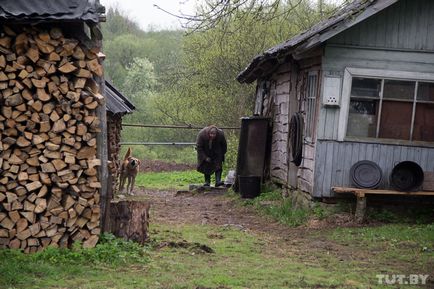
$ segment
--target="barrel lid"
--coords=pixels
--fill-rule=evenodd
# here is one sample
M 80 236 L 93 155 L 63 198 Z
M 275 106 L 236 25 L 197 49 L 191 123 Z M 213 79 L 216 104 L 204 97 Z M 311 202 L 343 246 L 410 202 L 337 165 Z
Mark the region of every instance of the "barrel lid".
M 354 185 L 359 188 L 370 188 L 368 189 L 376 188 L 379 186 L 382 179 L 382 172 L 380 167 L 374 162 L 367 160 L 363 160 L 354 164 L 351 168 L 350 172 L 350 176 L 352 180 Z

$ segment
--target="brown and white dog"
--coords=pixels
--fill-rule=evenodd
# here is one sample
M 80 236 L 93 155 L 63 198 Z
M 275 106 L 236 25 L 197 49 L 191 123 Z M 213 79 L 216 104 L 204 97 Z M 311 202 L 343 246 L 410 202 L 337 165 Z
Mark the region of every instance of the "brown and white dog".
M 127 180 L 128 180 L 127 187 L 127 194 L 132 194 L 134 188 L 135 180 L 137 174 L 139 170 L 139 166 L 141 162 L 136 158 L 131 156 L 132 152 L 131 148 L 128 148 L 128 150 L 125 156 L 120 169 L 120 184 L 119 193 L 123 193 L 125 182 Z

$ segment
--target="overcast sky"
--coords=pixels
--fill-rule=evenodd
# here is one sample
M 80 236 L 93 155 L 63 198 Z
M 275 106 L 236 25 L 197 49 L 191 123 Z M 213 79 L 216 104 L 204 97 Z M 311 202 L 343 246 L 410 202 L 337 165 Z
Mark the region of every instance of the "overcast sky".
M 171 16 L 153 6 L 155 4 L 166 10 L 170 11 L 171 13 L 178 14 L 182 13 L 191 15 L 194 11 L 196 0 L 99 0 L 106 7 L 107 11 L 109 7 L 117 7 L 133 19 L 139 23 L 142 29 L 147 30 L 151 26 L 157 29 L 168 29 L 181 28 L 179 21 L 176 17 Z
M 194 14 L 196 2 L 197 4 L 201 0 L 99 0 L 106 7 L 107 11 L 109 7 L 117 7 L 138 23 L 142 29 L 147 30 L 152 26 L 154 30 L 169 29 L 179 29 L 181 26 L 179 19 L 164 12 L 153 6 L 156 4 L 165 10 L 178 15 L 182 14 L 186 15 L 190 15 Z M 341 4 L 345 0 L 325 0 L 325 2 L 330 3 Z M 319 0 L 310 0 L 315 3 Z

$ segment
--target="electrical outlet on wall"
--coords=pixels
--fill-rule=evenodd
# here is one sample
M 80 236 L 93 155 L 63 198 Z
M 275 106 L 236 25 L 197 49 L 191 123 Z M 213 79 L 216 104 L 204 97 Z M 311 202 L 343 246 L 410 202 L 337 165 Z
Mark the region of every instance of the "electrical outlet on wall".
M 340 103 L 341 89 L 341 78 L 339 77 L 329 77 L 325 76 L 324 79 L 323 103 L 323 105 L 330 106 L 334 106 L 339 107 Z

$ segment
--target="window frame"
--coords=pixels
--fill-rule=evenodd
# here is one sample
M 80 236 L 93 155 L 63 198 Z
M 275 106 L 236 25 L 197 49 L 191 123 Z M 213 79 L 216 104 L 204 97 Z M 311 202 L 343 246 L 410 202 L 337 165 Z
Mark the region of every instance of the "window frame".
M 315 122 L 316 118 L 317 104 L 319 92 L 319 71 L 315 70 L 307 72 L 305 96 L 304 95 L 305 107 L 304 109 L 305 113 L 305 121 L 304 125 L 305 127 L 304 131 L 305 135 L 305 140 L 311 142 L 313 141 L 315 134 Z M 310 85 L 310 81 L 311 77 L 314 79 L 313 83 L 314 84 Z M 310 92 L 314 92 L 314 97 L 310 96 Z
M 402 71 L 372 69 L 356 68 L 347 67 L 344 71 L 344 75 L 342 89 L 342 94 L 341 107 L 339 115 L 338 141 L 365 141 L 381 143 L 388 143 L 412 145 L 419 144 L 425 144 L 433 146 L 434 142 L 392 139 L 373 137 L 354 137 L 346 135 L 347 131 L 349 111 L 351 98 L 352 81 L 354 77 L 369 78 L 376 78 L 382 80 L 382 85 L 380 93 L 381 103 L 383 99 L 384 79 L 393 80 L 412 81 L 416 82 L 413 103 L 413 112 L 410 130 L 411 130 L 410 138 L 413 138 L 414 121 L 415 115 L 415 110 L 417 103 L 416 97 L 417 97 L 419 82 L 434 82 L 434 73 L 429 73 Z M 378 121 L 376 134 L 378 137 L 378 129 L 381 121 Z M 381 119 L 381 112 L 382 108 L 380 107 L 379 115 L 378 118 Z

